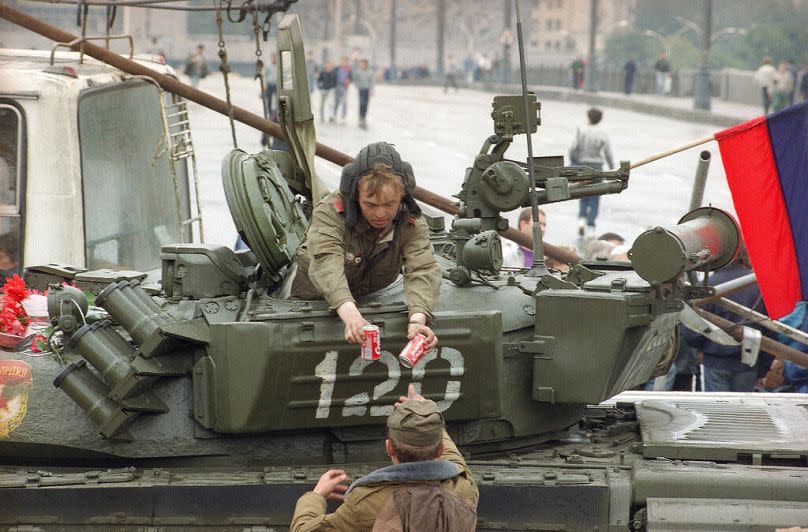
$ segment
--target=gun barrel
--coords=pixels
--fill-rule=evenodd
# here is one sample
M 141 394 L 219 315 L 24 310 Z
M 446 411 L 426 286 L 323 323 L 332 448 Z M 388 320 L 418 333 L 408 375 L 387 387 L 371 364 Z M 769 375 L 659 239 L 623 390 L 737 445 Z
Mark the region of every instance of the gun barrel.
M 656 227 L 641 234 L 635 241 L 629 255 L 635 270 L 644 279 L 652 284 L 659 284 L 676 278 L 688 271 L 698 268 L 712 271 L 727 265 L 737 257 L 740 249 L 740 233 L 737 223 L 727 212 L 710 207 L 703 207 L 690 212 L 681 219 L 678 225 L 669 228 Z

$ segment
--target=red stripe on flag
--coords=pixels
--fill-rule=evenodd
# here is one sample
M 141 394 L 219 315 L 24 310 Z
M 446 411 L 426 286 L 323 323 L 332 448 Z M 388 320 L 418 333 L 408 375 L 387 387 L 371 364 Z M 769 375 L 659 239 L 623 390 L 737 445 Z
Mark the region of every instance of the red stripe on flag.
M 801 289 L 799 271 L 791 228 L 782 192 L 765 118 L 761 117 L 721 132 L 716 135 L 727 179 L 746 245 L 769 316 L 774 319 L 790 313 L 801 298 Z

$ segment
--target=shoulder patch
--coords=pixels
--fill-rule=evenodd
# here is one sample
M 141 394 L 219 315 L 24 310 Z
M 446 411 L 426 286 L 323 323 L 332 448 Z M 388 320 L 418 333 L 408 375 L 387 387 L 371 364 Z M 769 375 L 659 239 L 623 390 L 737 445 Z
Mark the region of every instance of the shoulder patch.
M 417 218 L 412 216 L 408 216 L 406 220 L 407 223 L 411 225 L 415 225 L 417 222 Z
M 339 213 L 343 213 L 345 212 L 345 208 L 343 200 L 340 198 L 334 201 L 334 207 Z

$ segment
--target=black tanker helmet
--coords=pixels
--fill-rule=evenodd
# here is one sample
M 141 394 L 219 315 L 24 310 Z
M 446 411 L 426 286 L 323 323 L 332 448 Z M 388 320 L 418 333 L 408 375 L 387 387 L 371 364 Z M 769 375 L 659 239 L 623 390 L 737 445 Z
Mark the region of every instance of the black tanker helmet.
M 339 190 L 345 200 L 345 219 L 347 227 L 353 227 L 359 221 L 360 211 L 358 200 L 358 189 L 357 184 L 360 177 L 367 174 L 378 164 L 383 164 L 388 166 L 401 177 L 404 185 L 405 193 L 401 203 L 403 212 L 398 215 L 404 214 L 415 217 L 420 216 L 421 210 L 414 199 L 413 192 L 416 186 L 412 166 L 407 162 L 402 160 L 394 146 L 386 142 L 376 142 L 361 149 L 354 161 L 344 166 L 342 172 Z

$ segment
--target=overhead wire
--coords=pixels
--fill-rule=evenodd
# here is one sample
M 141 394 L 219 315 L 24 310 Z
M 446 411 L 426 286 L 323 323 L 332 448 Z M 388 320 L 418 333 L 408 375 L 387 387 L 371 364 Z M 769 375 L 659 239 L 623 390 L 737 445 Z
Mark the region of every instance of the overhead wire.
M 215 6 L 163 5 L 189 1 L 187 0 L 122 0 L 118 2 L 110 0 L 24 0 L 28 2 L 69 5 L 78 5 L 80 2 L 89 6 L 114 6 L 195 12 L 215 12 L 219 8 Z M 247 4 L 254 5 L 256 11 L 272 13 L 285 10 L 292 4 L 299 0 L 276 0 L 272 2 L 246 2 L 240 6 L 235 8 L 230 5 L 226 8 L 229 20 L 233 21 L 230 14 L 231 10 L 237 12 L 242 21 L 246 14 L 243 10 Z

